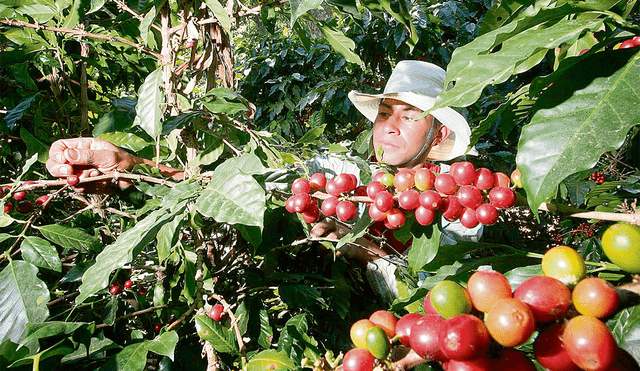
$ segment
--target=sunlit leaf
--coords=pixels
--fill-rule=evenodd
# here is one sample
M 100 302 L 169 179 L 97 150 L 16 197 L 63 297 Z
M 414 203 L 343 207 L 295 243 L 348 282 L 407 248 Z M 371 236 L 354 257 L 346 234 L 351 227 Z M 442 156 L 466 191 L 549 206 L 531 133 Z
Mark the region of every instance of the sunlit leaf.
M 36 236 L 26 236 L 21 245 L 22 256 L 24 260 L 40 268 L 48 269 L 57 272 L 61 272 L 62 268 L 62 264 L 57 251 L 54 246 L 49 243 L 48 241 Z
M 98 238 L 89 234 L 82 229 L 78 228 L 73 228 L 58 224 L 47 225 L 39 226 L 38 229 L 46 239 L 66 249 L 71 249 L 84 252 L 96 252 L 100 250 L 101 244 Z
M 23 261 L 11 261 L 0 273 L 0 342 L 7 340 L 17 343 L 21 340 L 26 328 L 26 323 L 41 323 L 50 315 L 46 304 L 49 300 L 49 291 L 45 283 L 37 277 L 38 269 L 33 265 Z
M 530 123 L 523 128 L 518 147 L 516 162 L 522 173 L 522 180 L 531 209 L 536 211 L 541 204 L 555 196 L 559 183 L 569 175 L 592 168 L 604 152 L 615 150 L 621 146 L 630 128 L 640 123 L 640 94 L 637 89 L 640 83 L 640 54 L 629 55 L 634 52 L 623 50 L 597 53 L 568 69 L 562 78 L 557 81 L 541 95 L 535 107 L 536 111 Z
M 296 366 L 286 353 L 273 350 L 266 350 L 259 353 L 252 358 L 251 359 L 248 364 L 248 371 L 260 371 L 283 370 L 295 370 Z
M 157 69 L 147 76 L 144 82 L 138 92 L 139 97 L 136 107 L 136 116 L 134 120 L 134 124 L 139 126 L 154 139 L 162 132 L 162 106 L 164 103 L 164 95 L 161 89 L 162 83 L 162 67 Z

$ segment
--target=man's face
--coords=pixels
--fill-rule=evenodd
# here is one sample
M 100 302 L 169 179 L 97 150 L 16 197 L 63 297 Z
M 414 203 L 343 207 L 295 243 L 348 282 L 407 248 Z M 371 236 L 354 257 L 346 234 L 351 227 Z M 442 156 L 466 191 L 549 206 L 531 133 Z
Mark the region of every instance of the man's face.
M 401 101 L 387 98 L 380 104 L 373 128 L 373 145 L 378 161 L 383 161 L 395 166 L 409 168 L 421 164 L 426 161 L 427 155 L 438 134 L 438 127 L 433 127 L 435 121 L 431 115 L 416 120 L 412 119 L 420 114 L 422 110 Z M 382 157 L 380 157 L 380 148 L 382 148 Z

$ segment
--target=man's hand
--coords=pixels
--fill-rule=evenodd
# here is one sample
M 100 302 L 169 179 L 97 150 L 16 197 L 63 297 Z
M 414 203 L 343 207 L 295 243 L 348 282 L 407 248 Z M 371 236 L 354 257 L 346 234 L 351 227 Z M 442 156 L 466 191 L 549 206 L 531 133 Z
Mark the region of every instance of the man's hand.
M 141 160 L 136 157 L 108 142 L 97 138 L 76 138 L 72 139 L 62 139 L 53 143 L 49 152 L 49 158 L 46 164 L 47 169 L 54 177 L 64 178 L 72 174 L 78 175 L 80 179 L 96 176 L 116 170 L 121 171 L 130 170 Z M 129 184 L 124 181 L 120 181 L 118 186 L 125 187 Z
M 310 234 L 316 237 L 325 237 L 330 239 L 334 239 L 338 240 L 348 233 L 350 229 L 342 224 L 336 223 L 336 221 L 330 218 L 326 218 L 320 221 L 311 229 Z
M 343 255 L 351 259 L 355 259 L 365 264 L 388 254 L 371 241 L 365 238 L 361 238 L 356 241 L 357 244 L 362 245 L 362 247 L 351 244 L 347 244 L 341 248 L 341 250 L 336 253 L 337 257 Z M 350 229 L 346 226 L 330 218 L 326 218 L 313 226 L 310 232 L 311 235 L 317 237 L 324 237 L 337 240 L 341 238 L 345 235 L 350 232 Z

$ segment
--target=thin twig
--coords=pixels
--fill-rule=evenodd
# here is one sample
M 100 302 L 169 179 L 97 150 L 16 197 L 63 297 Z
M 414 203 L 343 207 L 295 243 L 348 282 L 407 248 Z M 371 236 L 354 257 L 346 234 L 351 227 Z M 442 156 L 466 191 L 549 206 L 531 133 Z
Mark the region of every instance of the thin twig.
M 118 7 L 131 15 L 140 21 L 144 20 L 143 16 L 137 13 L 127 6 L 123 1 L 117 0 L 113 0 L 118 6 Z M 153 23 L 150 25 L 156 30 L 161 32 L 161 27 Z
M 167 327 L 167 331 L 171 331 L 187 318 L 194 310 L 193 306 L 192 308 L 191 306 L 181 317 L 174 321 Z
M 110 180 L 127 179 L 159 184 L 165 185 L 169 187 L 175 187 L 177 183 L 165 179 L 142 175 L 125 173 L 114 171 L 97 176 L 80 179 L 79 184 L 95 182 L 97 181 Z M 67 181 L 63 179 L 58 180 L 39 180 L 32 184 L 21 184 L 17 188 L 11 192 L 22 191 L 28 191 L 36 189 L 40 189 L 51 188 L 59 186 L 68 186 Z M 10 185 L 9 183 L 4 185 Z
M 122 38 L 103 35 L 92 33 L 81 30 L 61 28 L 29 23 L 15 20 L 4 20 L 0 19 L 0 23 L 3 24 L 16 27 L 25 27 L 39 30 L 43 30 L 74 35 L 83 37 L 106 40 L 113 42 L 119 42 L 135 48 L 142 52 L 147 53 L 159 59 L 162 59 L 162 55 L 141 45 Z
M 147 313 L 160 309 L 168 308 L 171 304 L 165 304 L 157 306 L 151 307 L 145 309 L 130 313 L 115 319 L 116 322 L 119 321 L 133 317 L 134 317 Z M 97 325 L 96 328 L 97 329 L 108 327 L 110 326 L 110 325 L 102 323 Z

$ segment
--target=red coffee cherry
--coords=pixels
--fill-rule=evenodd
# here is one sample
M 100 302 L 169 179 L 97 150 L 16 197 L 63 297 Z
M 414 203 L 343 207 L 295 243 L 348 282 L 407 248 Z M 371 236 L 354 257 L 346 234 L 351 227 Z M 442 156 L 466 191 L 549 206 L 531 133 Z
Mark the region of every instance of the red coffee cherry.
M 220 321 L 222 318 L 224 313 L 224 309 L 223 305 L 219 304 L 215 304 L 210 310 L 208 314 L 209 317 L 215 321 Z
M 79 185 L 79 178 L 77 175 L 73 174 L 71 175 L 70 175 L 66 178 L 67 184 L 71 186 L 76 186 L 78 183 Z

